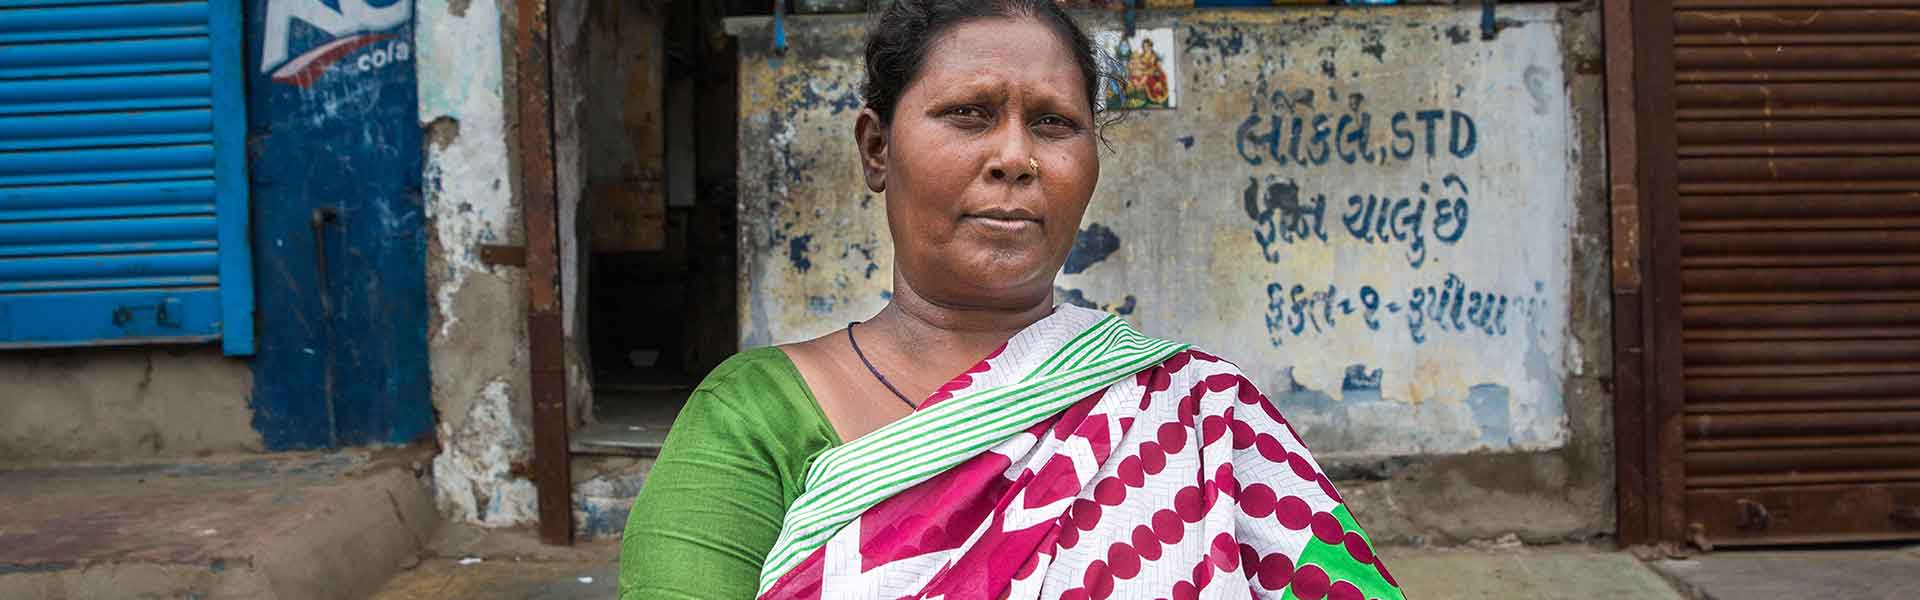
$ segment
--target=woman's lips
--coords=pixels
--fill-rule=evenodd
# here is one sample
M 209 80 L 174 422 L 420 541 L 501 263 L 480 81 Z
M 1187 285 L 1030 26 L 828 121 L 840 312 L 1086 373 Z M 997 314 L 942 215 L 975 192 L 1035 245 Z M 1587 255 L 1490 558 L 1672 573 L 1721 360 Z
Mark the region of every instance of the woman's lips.
M 1037 230 L 1040 224 L 1038 220 L 993 217 L 974 215 L 968 215 L 964 220 L 996 232 L 1016 233 L 1028 230 Z
M 1028 209 L 1013 207 L 997 207 L 972 211 L 965 214 L 964 219 L 995 231 L 1014 232 L 1038 228 L 1041 223 L 1038 214 Z
M 1041 223 L 1038 215 L 1028 209 L 1013 207 L 996 207 L 971 211 L 964 215 L 963 219 L 974 223 L 993 232 L 1005 234 L 1015 234 L 1031 230 L 1037 230 Z
M 1029 209 L 1017 207 L 994 207 L 970 211 L 965 215 L 971 217 L 1006 220 L 1039 221 L 1039 215 Z

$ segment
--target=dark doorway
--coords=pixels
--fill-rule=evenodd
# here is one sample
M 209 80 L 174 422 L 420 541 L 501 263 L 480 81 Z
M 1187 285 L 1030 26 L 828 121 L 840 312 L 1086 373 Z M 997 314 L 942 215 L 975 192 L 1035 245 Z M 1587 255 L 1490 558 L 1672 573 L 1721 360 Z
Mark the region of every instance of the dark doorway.
M 734 40 L 724 34 L 723 19 L 730 15 L 728 3 L 577 0 L 586 3 L 578 49 L 557 61 L 570 61 L 579 81 L 577 114 L 581 165 L 581 219 L 575 234 L 583 239 L 580 294 L 593 395 L 586 424 L 570 437 L 575 453 L 651 455 L 664 443 L 666 431 L 698 381 L 737 349 L 735 186 L 737 89 Z

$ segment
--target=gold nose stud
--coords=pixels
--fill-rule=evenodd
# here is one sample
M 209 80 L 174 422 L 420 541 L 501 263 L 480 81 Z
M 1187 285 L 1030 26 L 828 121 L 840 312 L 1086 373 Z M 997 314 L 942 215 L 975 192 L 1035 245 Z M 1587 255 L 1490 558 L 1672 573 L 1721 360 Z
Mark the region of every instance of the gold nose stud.
M 1029 166 L 1031 170 L 1036 177 L 1040 175 L 1040 165 L 1036 158 L 1029 157 Z

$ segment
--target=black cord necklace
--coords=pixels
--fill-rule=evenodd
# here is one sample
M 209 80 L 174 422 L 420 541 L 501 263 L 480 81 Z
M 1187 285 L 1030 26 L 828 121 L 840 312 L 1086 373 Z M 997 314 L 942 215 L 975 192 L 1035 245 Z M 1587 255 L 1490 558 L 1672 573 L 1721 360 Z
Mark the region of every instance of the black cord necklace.
M 850 322 L 846 330 L 849 340 L 856 355 L 862 362 L 873 376 L 898 398 L 912 409 L 917 410 L 918 406 L 913 402 L 884 377 L 867 358 L 861 350 L 853 333 L 853 328 L 859 322 Z

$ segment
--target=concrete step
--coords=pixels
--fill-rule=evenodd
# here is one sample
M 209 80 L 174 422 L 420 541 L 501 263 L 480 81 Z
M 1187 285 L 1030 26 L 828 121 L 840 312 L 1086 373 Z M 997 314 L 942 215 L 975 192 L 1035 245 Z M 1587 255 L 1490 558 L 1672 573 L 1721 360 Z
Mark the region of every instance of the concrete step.
M 403 449 L 218 457 L 185 464 L 93 464 L 0 471 L 0 598 L 254 598 L 282 600 L 368 597 L 404 567 L 412 565 L 442 521 L 418 473 L 430 458 L 430 449 Z

